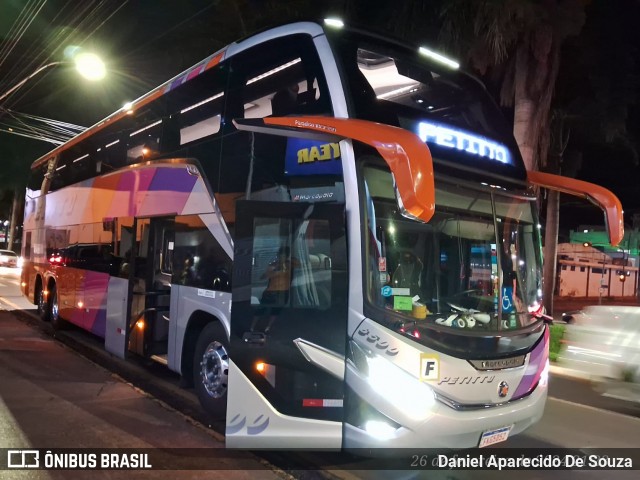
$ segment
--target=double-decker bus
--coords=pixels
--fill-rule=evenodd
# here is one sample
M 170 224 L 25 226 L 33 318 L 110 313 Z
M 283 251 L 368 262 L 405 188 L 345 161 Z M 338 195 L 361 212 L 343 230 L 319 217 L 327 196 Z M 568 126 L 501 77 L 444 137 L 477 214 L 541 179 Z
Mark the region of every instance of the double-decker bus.
M 273 28 L 227 46 L 34 162 L 25 205 L 22 288 L 44 319 L 61 328 L 69 322 L 103 338 L 106 350 L 119 357 L 143 356 L 164 364 L 192 385 L 208 413 L 226 417 L 226 444 L 233 448 L 469 447 L 490 445 L 525 430 L 542 416 L 547 390 L 549 332 L 541 306 L 541 227 L 536 216 L 536 187 L 544 186 L 587 197 L 605 209 L 613 244 L 622 238 L 621 204 L 609 191 L 591 184 L 526 170 L 509 127 L 481 84 L 444 56 L 347 27 L 305 22 Z

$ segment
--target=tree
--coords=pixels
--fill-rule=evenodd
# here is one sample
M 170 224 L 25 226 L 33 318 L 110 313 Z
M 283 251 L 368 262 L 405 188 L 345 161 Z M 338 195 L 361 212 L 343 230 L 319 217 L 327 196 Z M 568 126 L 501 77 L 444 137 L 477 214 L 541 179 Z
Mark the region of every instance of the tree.
M 478 72 L 500 79 L 500 103 L 506 107 L 514 107 L 514 134 L 527 169 L 536 170 L 545 165 L 550 141 L 549 134 L 550 110 L 556 79 L 559 71 L 561 46 L 568 37 L 579 33 L 585 21 L 585 0 L 445 0 L 441 13 L 443 21 L 442 40 L 464 55 Z
M 442 11 L 443 21 L 443 38 L 448 44 L 456 46 L 460 52 L 466 52 L 466 57 L 481 74 L 490 74 L 500 79 L 500 101 L 504 107 L 514 107 L 514 135 L 527 170 L 544 169 L 558 171 L 548 162 L 551 139 L 551 107 L 556 81 L 560 67 L 561 48 L 566 39 L 579 33 L 585 21 L 586 2 L 582 0 L 485 0 L 481 1 L 451 0 L 445 2 Z M 559 193 L 549 192 L 544 256 L 547 260 L 544 274 L 545 294 L 545 306 L 549 313 L 553 313 L 553 293 L 555 281 L 556 248 L 558 235 Z M 561 156 L 566 146 L 561 127 L 556 132 L 557 148 L 552 157 Z
M 552 146 L 548 159 L 547 170 L 575 177 L 579 171 L 583 178 L 615 189 L 627 211 L 629 206 L 638 208 L 638 144 L 639 138 L 627 126 L 634 107 L 638 105 L 640 86 L 640 64 L 637 59 L 640 42 L 635 31 L 640 5 L 629 0 L 621 0 L 614 10 L 603 1 L 595 1 L 587 7 L 587 21 L 580 36 L 567 41 L 563 52 L 565 60 L 557 82 L 552 127 Z M 549 194 L 547 201 L 547 239 L 556 220 L 558 199 Z M 555 279 L 555 261 L 545 264 L 545 279 Z M 553 281 L 546 281 L 545 286 L 545 298 L 552 301 Z M 547 241 L 545 245 L 545 258 L 554 259 L 556 255 L 546 247 L 555 247 Z M 626 188 L 630 192 L 624 196 Z M 603 159 L 607 166 L 603 168 Z
M 16 239 L 17 226 L 22 223 L 22 211 L 24 200 L 25 189 L 32 161 L 40 155 L 50 149 L 49 145 L 42 142 L 29 141 L 9 134 L 0 134 L 0 157 L 3 167 L 0 176 L 0 219 L 10 221 L 9 231 L 8 248 L 12 249 Z

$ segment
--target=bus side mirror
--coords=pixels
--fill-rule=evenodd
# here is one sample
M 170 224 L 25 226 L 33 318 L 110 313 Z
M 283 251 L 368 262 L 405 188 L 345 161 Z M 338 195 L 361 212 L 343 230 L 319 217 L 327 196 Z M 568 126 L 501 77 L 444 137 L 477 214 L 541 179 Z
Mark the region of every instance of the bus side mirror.
M 605 221 L 611 245 L 616 246 L 621 242 L 624 236 L 623 210 L 620 200 L 610 190 L 595 184 L 567 177 L 536 171 L 528 171 L 527 176 L 530 183 L 537 186 L 588 199 L 603 210 L 605 214 Z

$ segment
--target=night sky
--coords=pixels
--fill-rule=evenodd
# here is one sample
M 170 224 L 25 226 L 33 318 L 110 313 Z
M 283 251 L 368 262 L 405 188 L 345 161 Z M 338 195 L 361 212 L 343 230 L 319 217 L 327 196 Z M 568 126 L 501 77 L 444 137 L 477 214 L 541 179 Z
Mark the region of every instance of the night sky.
M 61 59 L 65 46 L 74 45 L 96 52 L 106 60 L 109 77 L 100 83 L 85 82 L 70 68 L 53 68 L 30 81 L 15 95 L 0 103 L 1 107 L 89 127 L 119 108 L 127 101 L 135 99 L 225 45 L 255 30 L 310 14 L 320 19 L 329 12 L 346 12 L 361 25 L 383 32 L 394 27 L 389 2 L 334 1 L 330 2 L 246 0 L 154 0 L 104 1 L 64 0 L 3 0 L 0 4 L 0 87 L 0 95 L 43 63 Z M 567 170 L 574 170 L 578 178 L 599 183 L 611 189 L 621 198 L 630 225 L 633 213 L 640 213 L 640 170 L 637 163 L 640 146 L 640 109 L 637 102 L 640 91 L 640 0 L 594 0 L 588 3 L 586 21 L 579 36 L 565 42 L 554 104 L 573 116 L 566 156 L 576 161 L 568 162 Z M 6 168 L 0 169 L 0 188 L 8 188 L 25 177 L 32 161 L 54 146 L 0 132 L 0 157 Z M 424 14 L 424 27 L 417 21 L 411 29 L 410 35 L 437 48 L 438 19 L 426 2 L 415 2 L 415 10 Z M 596 210 L 578 206 L 563 195 L 562 225 L 567 228 L 602 219 Z M 7 128 L 8 117 L 0 111 L 0 131 Z M 19 18 L 28 29 L 16 30 Z

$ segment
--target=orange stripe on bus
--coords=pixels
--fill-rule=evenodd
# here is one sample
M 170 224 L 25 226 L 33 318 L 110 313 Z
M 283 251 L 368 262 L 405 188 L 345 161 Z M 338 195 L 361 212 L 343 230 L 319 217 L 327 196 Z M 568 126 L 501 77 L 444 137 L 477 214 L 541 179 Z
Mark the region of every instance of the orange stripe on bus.
M 206 64 L 205 69 L 206 70 L 215 66 L 220 63 L 222 59 L 225 52 L 224 50 L 216 55 Z

